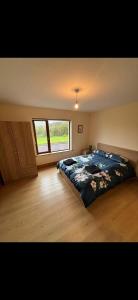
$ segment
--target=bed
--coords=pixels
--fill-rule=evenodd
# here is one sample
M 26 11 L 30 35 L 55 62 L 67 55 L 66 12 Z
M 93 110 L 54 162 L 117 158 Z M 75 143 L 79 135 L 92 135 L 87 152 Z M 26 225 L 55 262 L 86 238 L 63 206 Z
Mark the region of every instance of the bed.
M 92 153 L 85 155 L 81 155 L 62 160 L 57 163 L 57 168 L 72 188 L 76 194 L 83 202 L 85 207 L 87 207 L 98 197 L 102 194 L 106 192 L 110 189 L 124 181 L 137 175 L 138 152 L 136 151 L 125 149 L 120 148 L 99 143 L 96 150 L 92 151 Z

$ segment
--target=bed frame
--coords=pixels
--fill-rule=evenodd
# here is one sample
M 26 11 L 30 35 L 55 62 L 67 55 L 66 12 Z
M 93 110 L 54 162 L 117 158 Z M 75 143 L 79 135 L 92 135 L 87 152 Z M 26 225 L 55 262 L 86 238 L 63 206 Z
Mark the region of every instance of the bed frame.
M 121 148 L 114 146 L 109 145 L 100 143 L 97 144 L 97 149 L 102 150 L 108 152 L 112 152 L 116 154 L 121 155 L 129 159 L 130 162 L 133 166 L 136 172 L 137 178 L 138 176 L 138 151 L 136 151 L 128 149 Z M 74 193 L 76 194 L 77 198 L 81 199 L 80 194 L 73 184 L 61 169 L 59 169 L 59 172 L 63 177 Z
M 63 176 L 64 179 L 70 187 L 72 191 L 76 194 L 77 198 L 79 198 L 79 201 L 81 199 L 80 194 L 77 189 L 76 189 L 74 185 L 65 174 L 61 169 L 59 169 L 59 173 Z

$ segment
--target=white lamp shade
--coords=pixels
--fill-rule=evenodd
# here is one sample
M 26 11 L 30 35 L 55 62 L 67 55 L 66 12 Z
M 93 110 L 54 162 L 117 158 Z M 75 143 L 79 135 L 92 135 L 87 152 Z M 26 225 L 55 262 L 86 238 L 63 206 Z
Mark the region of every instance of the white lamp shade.
M 75 107 L 74 105 L 75 109 L 76 109 L 80 108 L 79 107 L 78 103 L 75 103 Z

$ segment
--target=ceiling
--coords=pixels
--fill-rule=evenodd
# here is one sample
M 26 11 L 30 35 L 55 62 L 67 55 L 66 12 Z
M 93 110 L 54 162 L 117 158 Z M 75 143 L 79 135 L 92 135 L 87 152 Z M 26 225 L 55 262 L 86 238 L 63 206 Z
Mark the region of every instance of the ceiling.
M 16 104 L 42 107 L 46 107 L 62 109 L 74 110 L 75 97 L 74 88 L 80 88 L 80 92 L 78 96 L 78 100 L 80 105 L 79 110 L 82 111 L 95 111 L 101 109 L 131 102 L 138 101 L 138 58 L 58 58 L 0 58 L 0 103 L 12 103 Z

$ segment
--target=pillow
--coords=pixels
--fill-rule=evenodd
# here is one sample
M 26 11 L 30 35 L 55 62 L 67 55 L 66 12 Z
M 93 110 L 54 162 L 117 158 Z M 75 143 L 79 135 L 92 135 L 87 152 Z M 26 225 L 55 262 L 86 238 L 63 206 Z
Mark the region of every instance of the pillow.
M 128 162 L 128 158 L 124 157 L 125 156 L 120 156 L 124 162 Z
M 117 162 L 120 163 L 124 163 L 128 162 L 128 159 L 122 156 L 112 153 L 109 154 L 109 159 L 113 159 L 112 160 Z
M 96 149 L 97 150 L 93 150 L 93 153 L 104 157 L 107 155 L 107 151 L 106 153 L 105 151 Z

